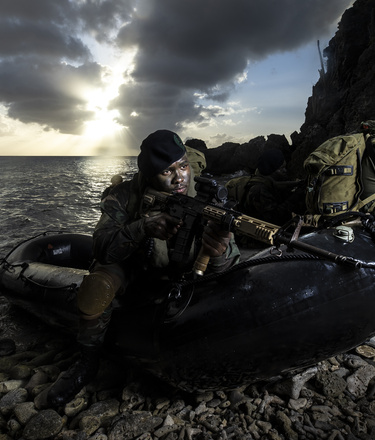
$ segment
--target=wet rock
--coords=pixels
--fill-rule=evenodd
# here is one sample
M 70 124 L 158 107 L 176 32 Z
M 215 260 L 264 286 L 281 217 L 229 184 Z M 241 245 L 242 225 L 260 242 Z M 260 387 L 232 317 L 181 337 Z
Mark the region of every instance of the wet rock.
M 318 365 L 313 367 L 306 370 L 301 373 L 297 374 L 286 380 L 282 380 L 274 384 L 271 389 L 277 393 L 283 394 L 288 396 L 292 399 L 297 400 L 305 384 L 319 372 L 326 368 L 321 364 Z
M 25 389 L 30 393 L 32 393 L 34 388 L 38 386 L 46 384 L 48 381 L 48 374 L 43 371 L 44 370 L 38 369 L 32 374 L 32 375 L 27 384 L 25 385 Z
M 33 402 L 24 402 L 17 405 L 14 410 L 14 414 L 21 425 L 25 425 L 31 418 L 35 416 L 38 412 L 35 407 Z
M 335 372 L 323 371 L 317 374 L 316 379 L 318 385 L 322 390 L 323 394 L 328 397 L 337 397 L 344 392 L 347 387 L 347 383 L 345 379 Z
M 41 411 L 36 415 L 27 423 L 23 432 L 23 437 L 27 440 L 41 440 L 48 439 L 58 434 L 61 430 L 63 426 L 63 420 L 57 412 L 51 409 Z
M 367 345 L 362 345 L 355 348 L 355 351 L 362 356 L 368 358 L 375 358 L 375 347 Z
M 122 403 L 120 411 L 125 412 L 129 410 L 134 408 L 138 408 L 139 406 L 145 402 L 145 397 L 140 393 L 139 388 L 139 384 L 133 384 L 129 386 L 128 386 L 123 389 L 122 396 L 123 403 Z
M 79 428 L 85 432 L 89 435 L 93 433 L 101 426 L 105 426 L 111 422 L 113 418 L 119 414 L 119 402 L 114 399 L 106 401 L 99 402 L 92 405 L 89 409 L 82 412 L 79 415 L 76 419 L 74 423 L 79 422 Z
M 286 434 L 288 439 L 293 440 L 298 440 L 298 435 L 296 431 L 292 428 L 292 423 L 291 419 L 287 416 L 287 414 L 281 411 L 278 411 L 276 415 L 277 419 L 281 424 Z
M 213 391 L 207 391 L 203 393 L 199 393 L 196 397 L 196 400 L 198 403 L 203 402 L 208 402 L 212 400 L 214 396 L 214 395 Z
M 67 417 L 73 417 L 77 415 L 77 414 L 86 409 L 88 404 L 87 399 L 84 399 L 86 398 L 80 396 L 76 396 L 72 401 L 65 405 L 65 407 L 64 411 Z
M 19 437 L 22 427 L 18 421 L 14 419 L 10 419 L 7 424 L 8 433 L 12 438 L 16 438 Z
M 61 371 L 57 364 L 55 365 L 45 365 L 40 367 L 37 371 L 39 371 L 39 370 L 46 374 L 51 382 L 54 382 L 57 378 Z
M 297 399 L 290 399 L 288 403 L 288 407 L 294 410 L 294 411 L 298 411 L 304 409 L 308 406 L 309 402 L 309 400 L 305 398 L 301 398 Z
M 30 366 L 22 364 L 18 364 L 20 365 L 16 365 L 10 369 L 9 374 L 12 379 L 29 379 L 32 373 L 32 369 Z
M 4 395 L 0 400 L 0 410 L 1 414 L 6 415 L 10 413 L 16 406 L 17 405 L 26 401 L 27 399 L 28 394 L 26 390 L 22 388 L 18 388 L 18 389 L 13 390 Z
M 232 408 L 237 408 L 241 405 L 247 402 L 248 399 L 241 390 L 234 390 L 229 393 L 228 398 Z M 226 400 L 225 397 L 227 396 L 223 395 L 221 397 L 222 400 Z
M 49 384 L 51 385 L 45 387 L 35 396 L 34 401 L 35 407 L 38 409 L 44 409 L 49 407 L 47 398 L 48 392 L 52 384 Z
M 0 393 L 4 394 L 9 392 L 10 391 L 16 390 L 22 387 L 25 383 L 25 381 L 21 380 L 6 380 L 8 381 L 1 382 L 0 385 Z
M 362 365 L 353 375 L 349 376 L 347 380 L 348 388 L 351 394 L 358 398 L 365 395 L 369 383 L 374 376 L 375 378 L 375 367 L 371 365 Z
M 130 413 L 124 413 L 114 424 L 109 430 L 108 440 L 116 440 L 120 439 L 125 440 L 129 440 L 134 438 L 144 433 L 150 432 L 152 431 L 163 423 L 163 419 L 157 416 L 153 416 L 150 412 L 141 411 L 132 414 Z
M 177 401 L 172 402 L 170 406 L 167 411 L 167 414 L 176 414 L 183 410 L 186 406 L 184 401 L 180 399 L 175 400 Z
M 41 366 L 43 365 L 47 365 L 52 362 L 58 352 L 54 350 L 50 351 L 44 352 L 35 357 L 34 356 L 31 360 L 30 358 L 29 364 L 35 367 Z
M 15 341 L 9 338 L 2 338 L 4 339 L 0 339 L 0 356 L 8 356 L 16 351 L 16 346 Z
M 30 351 L 24 351 L 26 352 L 22 352 L 14 354 L 10 356 L 2 357 L 0 357 L 0 371 L 4 372 L 8 372 L 12 369 L 11 368 L 17 365 L 23 361 L 26 361 L 34 357 L 39 353 L 37 353 Z

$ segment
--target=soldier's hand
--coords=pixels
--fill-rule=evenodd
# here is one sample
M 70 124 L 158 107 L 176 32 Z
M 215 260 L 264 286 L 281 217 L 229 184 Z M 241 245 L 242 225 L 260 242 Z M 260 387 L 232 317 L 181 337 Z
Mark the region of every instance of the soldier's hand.
M 205 254 L 211 257 L 215 257 L 220 256 L 224 254 L 228 246 L 230 240 L 232 236 L 232 233 L 224 230 L 218 225 L 214 223 L 209 221 L 203 232 L 202 237 L 202 245 Z
M 167 240 L 177 233 L 178 229 L 182 226 L 182 221 L 173 217 L 166 213 L 162 212 L 153 216 L 145 217 L 144 228 L 145 233 L 149 237 L 157 238 L 163 240 Z

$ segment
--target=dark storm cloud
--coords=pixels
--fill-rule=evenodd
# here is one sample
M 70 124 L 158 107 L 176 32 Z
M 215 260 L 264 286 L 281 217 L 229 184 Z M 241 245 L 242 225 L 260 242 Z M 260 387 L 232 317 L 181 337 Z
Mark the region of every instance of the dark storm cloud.
M 5 104 L 9 116 L 25 123 L 38 123 L 47 128 L 53 128 L 64 133 L 79 133 L 83 124 L 92 114 L 84 109 L 85 101 L 78 91 L 84 87 L 102 86 L 101 75 L 103 68 L 93 61 L 93 56 L 81 37 L 81 31 L 97 28 L 96 35 L 111 28 L 114 20 L 120 20 L 121 15 L 112 4 L 121 6 L 121 2 L 106 1 L 102 2 L 86 2 L 63 0 L 1 0 L 0 5 L 0 101 Z
M 276 52 L 292 50 L 326 32 L 329 26 L 343 11 L 348 4 L 349 0 L 280 0 L 276 2 L 272 0 L 226 0 L 219 2 L 212 0 L 190 0 L 186 1 L 162 0 L 156 2 L 146 1 L 150 9 L 148 15 L 125 26 L 119 31 L 118 42 L 125 47 L 135 44 L 139 49 L 134 77 L 141 80 L 156 78 L 164 82 L 201 88 L 205 86 L 211 87 L 218 82 L 229 80 L 245 68 L 249 60 L 257 60 Z
M 95 63 L 95 55 L 90 52 L 84 34 L 108 44 L 114 43 L 113 38 L 121 49 L 138 48 L 130 82 L 123 86 L 117 99 L 112 102 L 112 108 L 119 109 L 122 123 L 130 127 L 139 140 L 155 127 L 171 128 L 190 122 L 205 124 L 207 115 L 216 115 L 216 110 L 204 109 L 198 105 L 195 93 L 202 93 L 216 102 L 225 102 L 236 85 L 236 78 L 243 73 L 249 62 L 261 59 L 276 52 L 292 50 L 323 35 L 350 4 L 350 0 L 198 0 L 0 0 L 0 100 L 8 109 L 8 115 L 27 123 L 33 122 L 65 132 L 76 133 L 88 114 L 83 108 L 84 102 L 75 91 L 81 83 L 87 87 L 101 84 L 102 67 Z
M 62 23 L 70 21 L 71 17 L 69 13 L 72 7 L 70 0 L 60 0 L 56 1 L 46 0 L 36 0 L 32 1 L 28 0 L 2 0 L 0 3 L 0 16 L 5 19 L 16 21 L 31 20 L 36 22 L 40 21 L 55 22 Z
M 84 29 L 90 32 L 99 41 L 110 41 L 110 34 L 114 32 L 122 25 L 130 20 L 132 15 L 135 1 L 127 0 L 106 0 L 104 1 L 89 1 L 81 2 L 79 9 L 79 14 L 83 23 Z
M 186 121 L 199 115 L 199 109 L 195 105 L 194 92 L 200 92 L 215 101 L 225 101 L 235 86 L 235 80 L 245 69 L 249 62 L 264 58 L 273 53 L 293 50 L 325 34 L 333 23 L 350 4 L 350 0 L 277 0 L 226 0 L 219 2 L 215 0 L 190 0 L 186 1 L 164 0 L 155 1 L 145 0 L 140 2 L 133 21 L 120 29 L 118 36 L 118 44 L 124 48 L 131 46 L 138 47 L 134 70 L 131 75 L 135 81 L 131 88 L 123 88 L 116 102 L 120 109 L 124 123 L 136 125 L 129 117 L 130 112 L 140 110 L 139 127 L 153 123 L 151 115 L 160 115 L 161 108 L 165 115 L 164 126 L 172 127 L 179 121 Z M 151 87 L 162 89 L 164 94 L 161 100 L 149 99 Z M 180 107 L 180 103 L 185 103 L 181 108 L 187 113 L 177 112 L 173 109 Z M 190 105 L 186 105 L 188 93 L 190 97 Z M 138 96 L 139 103 L 134 102 L 133 96 Z M 177 92 L 176 88 L 184 91 Z
M 43 23 L 21 22 L 13 22 L 6 20 L 0 19 L 0 57 L 9 56 L 13 57 L 15 56 L 35 54 L 37 56 L 47 56 L 59 58 L 63 57 L 72 60 L 83 60 L 89 58 L 90 52 L 80 39 L 67 35 L 65 30 L 58 27 Z
M 117 108 L 121 114 L 129 114 L 134 111 L 142 117 L 139 120 L 131 116 L 130 118 L 132 130 L 140 122 L 146 119 L 148 123 L 146 130 L 151 131 L 165 125 L 166 121 L 168 121 L 172 112 L 177 121 L 182 119 L 188 121 L 193 121 L 199 118 L 199 107 L 195 106 L 194 98 L 189 91 L 187 91 L 180 87 L 164 84 L 148 82 L 142 88 L 137 85 L 123 86 L 124 92 L 120 92 L 120 97 L 112 102 L 111 109 Z M 125 125 L 129 125 L 129 119 L 120 121 Z M 127 98 L 126 102 L 121 98 L 125 94 Z
M 66 57 L 72 59 L 78 59 L 89 56 L 88 50 L 72 30 L 76 28 L 78 23 L 78 16 L 77 12 L 69 0 L 52 1 L 48 0 L 37 0 L 33 1 L 25 0 L 1 0 L 0 5 L 0 56 L 25 55 L 35 54 L 52 56 L 57 58 Z
M 63 133 L 74 133 L 79 134 L 84 122 L 90 117 L 90 112 L 83 110 L 85 102 L 74 90 L 79 90 L 87 84 L 100 85 L 101 67 L 95 63 L 87 63 L 77 68 L 62 63 L 58 64 L 50 63 L 44 59 L 37 59 L 33 57 L 31 61 L 29 58 L 17 58 L 6 61 L 0 61 L 0 96 L 6 104 L 9 116 L 26 123 L 37 123 L 43 126 L 53 128 Z

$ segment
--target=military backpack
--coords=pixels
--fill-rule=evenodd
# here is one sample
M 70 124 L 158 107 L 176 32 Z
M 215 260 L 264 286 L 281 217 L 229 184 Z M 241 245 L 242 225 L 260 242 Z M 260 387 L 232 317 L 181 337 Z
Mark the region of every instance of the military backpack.
M 247 198 L 249 191 L 252 186 L 260 183 L 266 185 L 271 191 L 273 188 L 273 183 L 272 179 L 266 176 L 254 175 L 244 176 L 234 178 L 228 181 L 225 186 L 226 186 L 228 193 L 228 199 L 233 200 L 237 202 L 235 209 L 242 211 L 247 209 L 251 203 Z
M 358 210 L 375 199 L 375 194 L 365 200 L 361 200 L 361 195 L 363 191 L 362 172 L 362 160 L 365 154 L 369 154 L 375 165 L 374 150 L 374 135 L 368 131 L 335 137 L 326 141 L 308 156 L 304 163 L 304 168 L 307 173 L 306 207 L 308 214 L 326 217 L 331 217 L 347 211 Z

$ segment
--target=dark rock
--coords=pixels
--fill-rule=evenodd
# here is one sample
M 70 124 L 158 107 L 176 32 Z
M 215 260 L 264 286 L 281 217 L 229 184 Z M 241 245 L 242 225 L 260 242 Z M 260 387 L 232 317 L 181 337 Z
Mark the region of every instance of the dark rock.
M 120 439 L 125 440 L 129 440 L 135 438 L 143 433 L 151 431 L 162 424 L 163 420 L 162 418 L 157 416 L 153 416 L 150 412 L 140 411 L 134 414 L 128 413 L 124 413 L 122 417 L 116 422 L 114 424 L 110 430 L 108 438 L 110 440 L 116 440 Z
M 58 434 L 61 430 L 63 426 L 63 420 L 56 411 L 51 409 L 47 409 L 42 411 L 32 418 L 27 424 L 23 432 L 23 437 L 27 440 L 41 440 L 50 438 Z
M 7 356 L 15 352 L 16 348 L 16 344 L 15 343 L 12 339 L 8 338 L 5 338 L 0 340 L 0 356 Z
M 1 414 L 6 415 L 13 411 L 15 407 L 19 404 L 24 402 L 27 400 L 28 394 L 26 390 L 22 388 L 21 388 L 10 391 L 1 398 L 0 403 L 0 410 Z
M 78 417 L 80 429 L 84 431 L 89 435 L 93 433 L 101 426 L 105 426 L 111 423 L 113 418 L 119 414 L 119 402 L 113 399 L 93 404 L 90 408 L 86 410 L 81 412 Z
M 323 394 L 328 397 L 337 397 L 343 393 L 347 387 L 347 383 L 344 379 L 334 372 L 322 371 L 317 374 L 316 379 L 318 386 L 322 388 Z
M 21 425 L 26 425 L 27 422 L 33 417 L 38 414 L 38 412 L 35 407 L 33 402 L 23 402 L 16 406 L 15 410 L 14 408 L 14 413 Z
M 186 145 L 190 147 L 198 150 L 204 153 L 206 152 L 207 148 L 206 144 L 203 140 L 197 139 L 188 139 L 185 143 Z
M 372 0 L 357 0 L 352 7 L 346 10 L 342 17 L 338 30 L 323 53 L 327 60 L 326 72 L 322 72 L 319 80 L 313 87 L 312 95 L 308 100 L 304 123 L 299 134 L 291 137 L 293 143 L 292 147 L 293 151 L 291 166 L 297 175 L 303 176 L 303 162 L 310 152 L 326 140 L 337 135 L 349 133 L 357 130 L 363 120 L 375 118 L 375 86 L 373 81 L 375 70 L 374 58 L 375 52 L 375 23 L 374 19 L 375 5 Z

